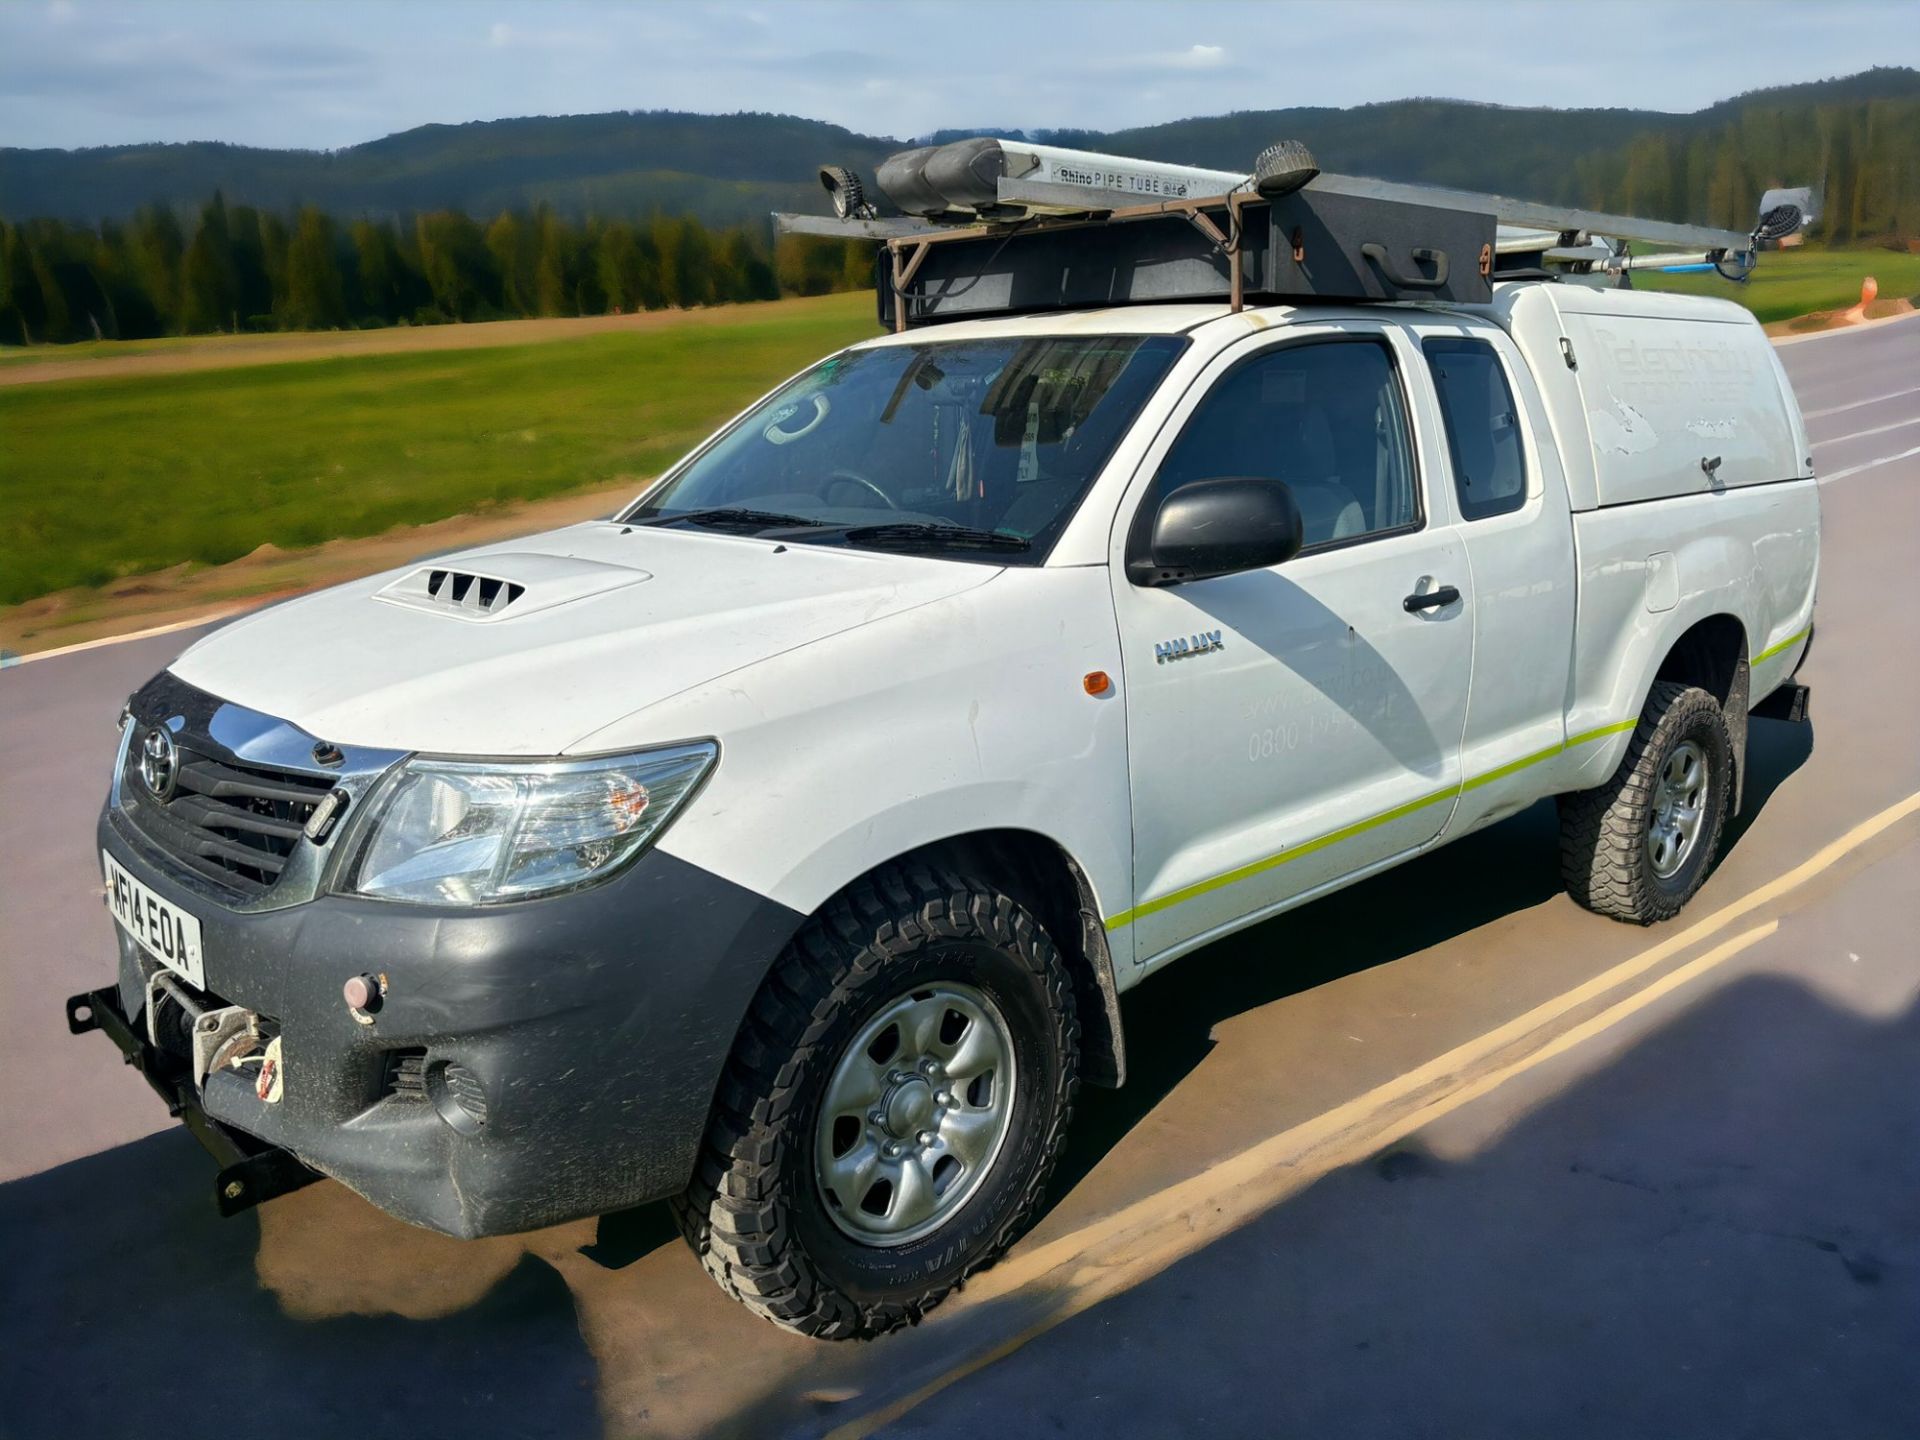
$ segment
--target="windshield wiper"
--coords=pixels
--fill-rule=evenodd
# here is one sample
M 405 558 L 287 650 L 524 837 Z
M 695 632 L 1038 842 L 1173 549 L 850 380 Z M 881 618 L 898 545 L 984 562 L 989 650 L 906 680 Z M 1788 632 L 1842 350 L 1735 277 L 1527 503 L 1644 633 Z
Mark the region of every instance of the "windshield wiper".
M 762 530 L 780 528 L 832 528 L 813 518 L 744 507 L 712 507 L 709 508 L 655 515 L 633 523 L 644 526 L 662 526 L 677 523 L 685 523 L 713 529 L 739 529 L 756 532 Z
M 839 538 L 855 544 L 883 546 L 962 548 L 1008 552 L 1025 552 L 1031 550 L 1031 542 L 1024 538 L 998 531 L 938 523 L 902 521 L 855 526 L 845 529 Z

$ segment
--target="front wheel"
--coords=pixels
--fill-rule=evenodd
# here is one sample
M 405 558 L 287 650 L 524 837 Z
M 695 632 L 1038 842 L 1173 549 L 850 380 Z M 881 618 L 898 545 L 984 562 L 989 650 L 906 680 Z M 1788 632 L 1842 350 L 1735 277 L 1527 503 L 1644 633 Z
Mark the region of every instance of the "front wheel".
M 716 1281 L 745 1305 L 785 1328 L 824 1338 L 868 1337 L 916 1321 L 968 1276 L 996 1260 L 1033 1219 L 1066 1132 L 1077 1082 L 1078 1032 L 1071 981 L 1057 948 L 1025 909 L 990 887 L 946 870 L 904 865 L 883 870 L 829 905 L 795 939 L 757 995 L 729 1063 L 693 1183 L 674 1208 L 684 1234 Z
M 1605 786 L 1559 798 L 1563 874 L 1570 896 L 1587 909 L 1629 923 L 1650 924 L 1673 917 L 1701 886 L 1717 852 L 1727 811 L 1732 774 L 1732 745 L 1720 702 L 1706 691 L 1674 682 L 1655 683 L 1620 766 Z

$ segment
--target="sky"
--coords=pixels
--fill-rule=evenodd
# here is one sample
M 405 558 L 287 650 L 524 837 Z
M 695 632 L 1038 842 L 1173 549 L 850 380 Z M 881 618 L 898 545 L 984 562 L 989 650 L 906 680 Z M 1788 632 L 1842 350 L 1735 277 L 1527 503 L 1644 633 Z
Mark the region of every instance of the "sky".
M 0 144 L 37 148 L 201 139 L 275 147 L 335 149 L 426 123 L 630 109 L 783 112 L 831 121 L 865 133 L 906 138 L 949 126 L 1116 128 L 1239 109 L 1353 104 L 1425 94 L 1509 104 L 1693 110 L 1748 89 L 1847 74 L 1878 64 L 1920 65 L 1920 4 L 1913 0 L 1794 0 L 1790 3 L 1573 3 L 1569 0 L 1183 0 L 663 0 L 659 4 L 543 0 L 0 0 Z

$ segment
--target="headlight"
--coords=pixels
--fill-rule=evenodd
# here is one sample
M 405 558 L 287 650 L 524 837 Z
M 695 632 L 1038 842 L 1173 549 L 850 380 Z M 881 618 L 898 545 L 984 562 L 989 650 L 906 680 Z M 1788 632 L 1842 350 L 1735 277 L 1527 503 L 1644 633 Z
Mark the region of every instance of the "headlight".
M 718 747 L 704 743 L 580 761 L 488 763 L 422 759 L 407 762 L 396 780 L 383 789 L 349 887 L 359 894 L 423 903 L 472 904 L 524 898 L 584 885 L 615 872 L 661 831 L 714 762 Z

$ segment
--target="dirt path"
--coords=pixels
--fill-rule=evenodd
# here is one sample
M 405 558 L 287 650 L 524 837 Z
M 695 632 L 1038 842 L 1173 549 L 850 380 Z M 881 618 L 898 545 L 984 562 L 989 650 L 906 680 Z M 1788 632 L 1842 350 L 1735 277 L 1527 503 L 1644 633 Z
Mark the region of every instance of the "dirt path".
M 831 295 L 752 304 L 589 317 L 533 319 L 336 332 L 206 336 L 148 341 L 8 350 L 0 359 L 0 387 L 81 379 L 157 375 L 362 355 L 503 347 L 566 340 L 607 332 L 648 332 L 696 325 L 731 325 L 801 309 L 845 306 L 845 296 Z

